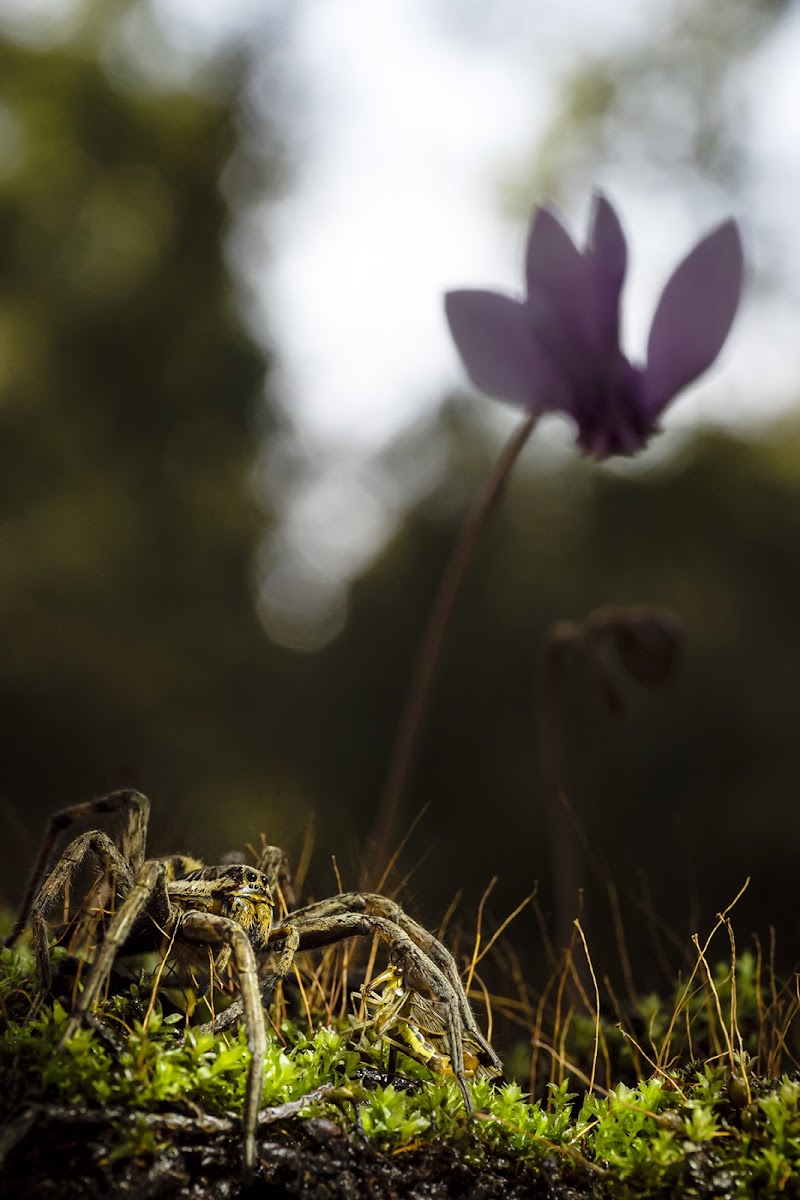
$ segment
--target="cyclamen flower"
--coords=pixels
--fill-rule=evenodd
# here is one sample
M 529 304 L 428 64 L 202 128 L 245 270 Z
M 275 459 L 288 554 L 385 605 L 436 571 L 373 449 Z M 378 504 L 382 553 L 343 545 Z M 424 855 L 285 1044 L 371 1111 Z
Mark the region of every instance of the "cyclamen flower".
M 618 217 L 605 195 L 595 194 L 586 250 L 579 250 L 555 214 L 546 207 L 537 208 L 531 222 L 526 255 L 527 295 L 523 301 L 483 289 L 450 291 L 444 301 L 451 332 L 470 377 L 481 390 L 534 412 L 561 411 L 575 419 L 580 448 L 597 458 L 638 452 L 658 429 L 659 416 L 676 395 L 711 366 L 725 343 L 739 303 L 743 273 L 743 253 L 738 227 L 732 219 L 721 224 L 695 246 L 675 270 L 661 294 L 650 329 L 645 367 L 632 364 L 620 348 L 620 296 L 627 266 L 627 245 Z

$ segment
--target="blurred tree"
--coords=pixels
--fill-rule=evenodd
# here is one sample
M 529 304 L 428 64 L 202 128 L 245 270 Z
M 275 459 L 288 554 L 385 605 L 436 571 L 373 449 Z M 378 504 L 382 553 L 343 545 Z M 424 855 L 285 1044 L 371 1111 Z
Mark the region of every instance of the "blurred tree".
M 254 804 L 265 781 L 260 749 L 275 693 L 268 685 L 269 649 L 254 614 L 249 583 L 251 554 L 267 523 L 248 486 L 260 434 L 268 430 L 264 358 L 243 332 L 222 252 L 228 212 L 218 181 L 236 143 L 236 96 L 242 64 L 206 94 L 115 86 L 87 47 L 58 46 L 42 52 L 0 40 L 0 439 L 3 467 L 0 477 L 0 760 L 3 765 L 2 805 L 16 864 L 6 877 L 13 895 L 46 812 L 80 797 L 129 782 L 151 791 L 179 843 L 204 837 L 187 827 L 224 798 L 228 815 Z M 249 169 L 265 188 L 263 160 Z
M 563 82 L 550 123 L 532 151 L 530 160 L 507 191 L 513 211 L 528 214 L 531 194 L 555 199 L 571 192 L 581 195 L 596 186 L 599 174 L 617 170 L 654 194 L 681 195 L 701 203 L 708 192 L 718 188 L 728 201 L 745 187 L 748 161 L 753 152 L 752 133 L 745 117 L 741 73 L 779 31 L 783 20 L 793 16 L 790 0 L 730 0 L 725 4 L 703 0 L 688 5 L 678 1 L 661 7 L 657 18 L 620 43 L 612 52 L 578 57 Z

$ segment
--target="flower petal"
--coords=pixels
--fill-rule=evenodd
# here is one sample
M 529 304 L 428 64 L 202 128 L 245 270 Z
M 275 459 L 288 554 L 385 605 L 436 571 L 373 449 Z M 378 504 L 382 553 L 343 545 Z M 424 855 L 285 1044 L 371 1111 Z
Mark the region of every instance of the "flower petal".
M 494 292 L 478 290 L 449 291 L 445 296 L 445 309 L 450 330 L 468 373 L 475 384 L 490 395 L 513 402 L 529 409 L 560 408 L 566 401 L 564 386 L 548 359 L 539 351 L 533 338 L 526 307 L 523 303 Z
M 587 252 L 591 265 L 595 306 L 593 325 L 597 347 L 610 351 L 619 348 L 620 330 L 620 296 L 627 268 L 627 244 L 618 216 L 607 198 L 597 191 L 594 196 Z
M 587 261 L 555 214 L 548 208 L 540 207 L 535 212 L 531 223 L 526 254 L 526 277 L 531 310 L 538 325 L 538 314 L 549 314 L 551 324 L 559 326 L 566 338 L 585 346 L 591 343 L 593 297 Z
M 654 315 L 649 337 L 643 402 L 651 416 L 657 415 L 676 394 L 711 366 L 722 348 L 738 308 L 743 280 L 743 254 L 740 233 L 735 221 L 729 219 L 700 241 L 677 268 L 665 286 Z

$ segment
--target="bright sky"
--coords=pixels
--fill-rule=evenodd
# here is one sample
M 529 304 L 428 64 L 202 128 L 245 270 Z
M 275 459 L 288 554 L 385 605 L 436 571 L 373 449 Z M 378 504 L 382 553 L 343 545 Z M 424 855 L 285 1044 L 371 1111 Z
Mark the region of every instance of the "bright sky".
M 496 0 L 490 5 L 464 0 L 151 0 L 177 48 L 201 56 L 243 31 L 254 45 L 268 22 L 284 17 L 281 56 L 295 83 L 296 171 L 286 200 L 254 210 L 232 233 L 230 257 L 257 299 L 248 317 L 256 334 L 276 346 L 280 367 L 278 393 L 306 451 L 324 464 L 294 497 L 282 536 L 265 551 L 261 569 L 265 624 L 280 641 L 281 615 L 308 607 L 308 623 L 333 610 L 328 635 L 341 620 L 341 581 L 357 569 L 391 529 L 398 505 L 369 467 L 369 454 L 465 379 L 442 318 L 442 294 L 452 286 L 485 286 L 514 292 L 520 284 L 525 219 L 502 217 L 499 190 L 518 175 L 552 116 L 559 82 L 584 56 L 635 44 L 671 12 L 674 0 L 570 0 Z M 675 405 L 666 419 L 674 437 L 708 420 L 752 422 L 781 409 L 796 395 L 800 254 L 795 218 L 800 186 L 800 109 L 795 70 L 800 52 L 800 8 L 795 5 L 777 35 L 743 73 L 737 87 L 752 166 L 741 219 L 750 264 L 775 280 L 771 297 L 750 294 L 719 367 Z M 632 270 L 625 296 L 627 347 L 641 351 L 658 292 L 677 261 L 697 238 L 732 209 L 723 197 L 665 192 L 610 165 L 595 182 L 611 194 L 623 215 L 632 248 Z M 0 14 L 46 7 L 56 14 L 70 11 L 70 0 L 0 0 Z M 582 236 L 589 200 L 586 195 L 567 214 L 574 231 Z M 669 433 L 647 454 L 657 456 L 671 443 Z
M 571 5 L 505 0 L 490 6 L 452 0 L 307 0 L 290 7 L 289 42 L 284 51 L 303 98 L 302 153 L 291 193 L 276 210 L 255 214 L 234 240 L 233 257 L 261 299 L 253 318 L 256 332 L 274 337 L 282 364 L 281 397 L 306 441 L 350 450 L 375 448 L 464 378 L 442 319 L 441 298 L 448 286 L 478 285 L 514 290 L 520 282 L 524 222 L 501 217 L 498 188 L 513 178 L 550 120 L 559 78 L 585 55 L 634 43 L 673 8 L 668 0 L 621 0 L 600 10 L 599 0 L 576 0 Z M 750 207 L 742 218 L 751 262 L 773 255 L 778 240 L 787 279 L 800 277 L 794 203 L 775 204 L 776 197 L 798 196 L 800 108 L 795 98 L 800 19 L 794 15 L 740 83 L 754 160 Z M 718 370 L 670 413 L 670 424 L 694 426 L 703 419 L 751 418 L 754 370 L 760 399 L 780 407 L 792 390 L 796 355 L 790 353 L 795 315 L 781 302 L 749 306 Z M 689 211 L 685 197 L 647 194 L 640 183 L 610 168 L 596 181 L 618 200 L 632 242 L 634 267 L 625 300 L 631 347 L 640 349 L 660 286 L 689 245 L 728 210 L 711 202 Z M 230 29 L 254 28 L 279 6 L 266 0 L 157 0 L 157 6 L 187 45 L 211 46 Z M 269 265 L 253 252 L 258 226 L 269 231 Z M 587 216 L 588 197 L 568 214 L 579 234 Z M 767 327 L 776 349 L 767 362 L 760 353 Z
M 254 45 L 269 23 L 283 17 L 281 55 L 297 84 L 301 134 L 294 183 L 284 202 L 255 212 L 234 234 L 230 255 L 258 297 L 250 318 L 258 334 L 276 345 L 282 367 L 281 394 L 287 411 L 308 443 L 369 451 L 437 401 L 444 389 L 466 383 L 442 318 L 442 295 L 449 286 L 472 285 L 514 290 L 520 283 L 524 220 L 503 218 L 498 190 L 517 176 L 550 118 L 563 74 L 586 56 L 633 45 L 671 12 L 675 0 L 599 1 L 497 0 L 491 5 L 462 0 L 151 0 L 177 48 L 201 57 L 244 33 Z M 797 353 L 793 353 L 800 259 L 795 213 L 800 189 L 800 109 L 795 70 L 800 52 L 800 6 L 793 7 L 774 38 L 739 82 L 752 169 L 745 212 L 739 214 L 751 264 L 771 267 L 786 288 L 771 300 L 751 296 L 718 370 L 670 412 L 669 423 L 694 425 L 705 415 L 722 419 L 753 416 L 753 380 L 758 380 L 758 416 L 767 397 L 778 408 L 793 389 Z M 728 211 L 721 204 L 643 192 L 641 183 L 609 167 L 595 182 L 609 191 L 622 211 L 632 245 L 633 268 L 625 296 L 629 347 L 641 348 L 658 290 L 676 261 L 699 235 Z M 3 23 L 61 35 L 81 0 L 0 0 Z M 588 195 L 567 214 L 577 235 L 585 225 Z M 772 353 L 762 354 L 767 329 Z

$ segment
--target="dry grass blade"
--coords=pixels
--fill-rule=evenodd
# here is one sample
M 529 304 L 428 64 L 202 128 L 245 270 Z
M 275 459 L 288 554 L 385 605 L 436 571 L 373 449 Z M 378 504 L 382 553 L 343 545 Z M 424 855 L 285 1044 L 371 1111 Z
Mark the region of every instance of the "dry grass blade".
M 595 1036 L 592 1060 L 592 1067 L 589 1088 L 590 1094 L 594 1091 L 597 1063 L 601 1032 L 600 1007 L 600 994 L 596 976 L 586 940 L 580 921 L 576 918 L 574 922 L 582 943 L 594 987 L 595 997 Z

